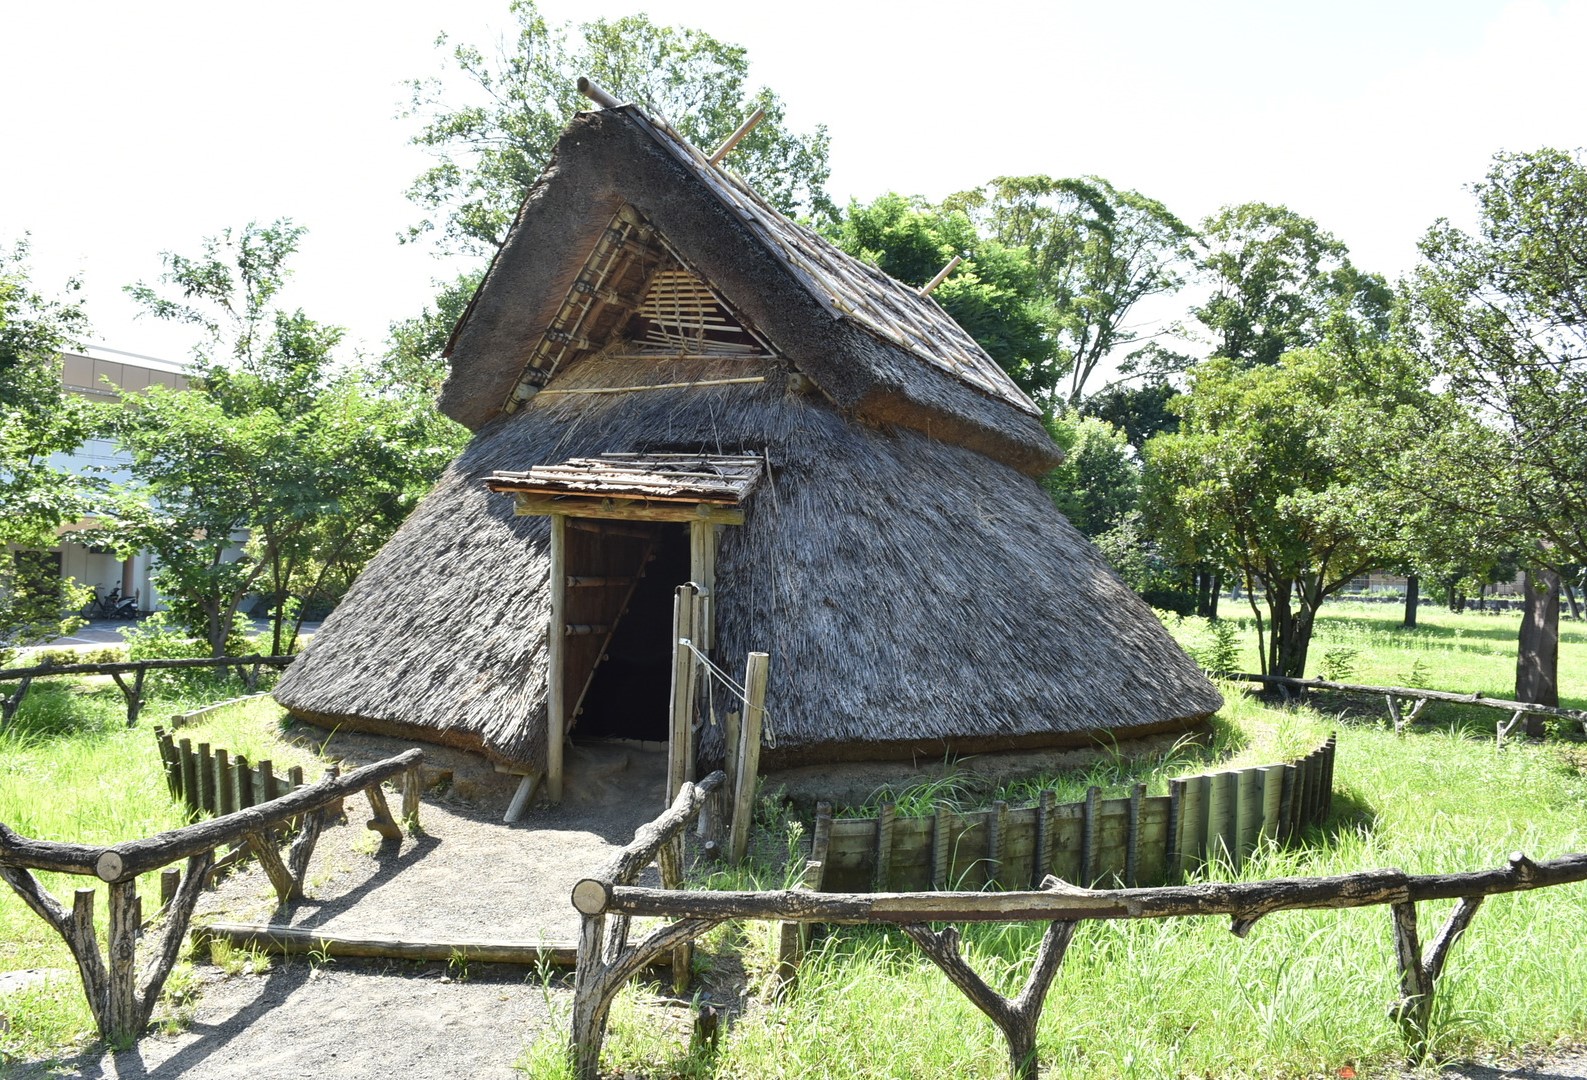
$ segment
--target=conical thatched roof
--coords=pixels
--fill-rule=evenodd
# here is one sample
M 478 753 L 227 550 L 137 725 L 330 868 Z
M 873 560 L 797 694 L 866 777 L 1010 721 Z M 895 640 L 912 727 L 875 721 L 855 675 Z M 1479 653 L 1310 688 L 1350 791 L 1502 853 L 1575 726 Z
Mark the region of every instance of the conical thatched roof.
M 736 668 L 751 649 L 771 653 L 768 763 L 1051 745 L 1182 727 L 1221 707 L 1219 695 L 1090 544 L 1059 515 L 1035 479 L 1058 459 L 1033 407 L 940 308 L 785 221 L 636 109 L 583 114 L 568 131 L 456 336 L 443 407 L 478 430 L 469 448 L 376 558 L 277 688 L 278 700 L 302 717 L 483 749 L 496 758 L 540 766 L 546 758 L 550 530 L 545 517 L 514 517 L 512 499 L 483 489 L 490 474 L 616 454 L 756 456 L 765 466 L 737 524 L 718 528 L 715 655 Z M 667 312 L 686 306 L 699 326 L 693 342 L 672 343 Z M 720 736 L 707 726 L 701 754 L 720 758 Z

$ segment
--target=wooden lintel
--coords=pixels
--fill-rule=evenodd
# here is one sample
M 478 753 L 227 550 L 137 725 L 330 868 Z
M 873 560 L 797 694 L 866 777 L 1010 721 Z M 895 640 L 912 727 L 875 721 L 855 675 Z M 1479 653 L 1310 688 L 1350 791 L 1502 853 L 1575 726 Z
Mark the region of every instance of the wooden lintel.
M 610 625 L 600 624 L 565 624 L 564 630 L 565 636 L 594 636 L 608 633 L 611 629 Z
M 635 578 L 628 576 L 607 577 L 595 576 L 569 576 L 566 580 L 566 588 L 585 588 L 628 587 L 634 583 Z
M 703 503 L 658 503 L 635 500 L 571 497 L 552 498 L 518 493 L 515 497 L 515 515 L 520 516 L 536 516 L 557 515 L 574 518 L 611 520 L 692 522 L 707 521 L 716 524 L 739 525 L 745 520 L 742 508 Z

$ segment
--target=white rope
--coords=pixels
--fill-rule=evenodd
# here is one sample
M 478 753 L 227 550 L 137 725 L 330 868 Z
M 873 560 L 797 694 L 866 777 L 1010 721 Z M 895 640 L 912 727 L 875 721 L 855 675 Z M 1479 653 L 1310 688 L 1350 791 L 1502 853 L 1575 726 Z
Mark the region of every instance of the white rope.
M 721 683 L 748 709 L 750 704 L 747 697 L 747 690 L 694 645 L 690 639 L 679 637 L 678 644 L 686 648 L 713 679 Z M 777 745 L 775 730 L 772 724 L 770 711 L 761 705 L 762 731 L 763 740 L 768 748 L 775 749 Z M 711 682 L 707 681 L 708 708 L 711 707 Z M 714 708 L 711 708 L 710 717 L 714 725 L 715 721 Z

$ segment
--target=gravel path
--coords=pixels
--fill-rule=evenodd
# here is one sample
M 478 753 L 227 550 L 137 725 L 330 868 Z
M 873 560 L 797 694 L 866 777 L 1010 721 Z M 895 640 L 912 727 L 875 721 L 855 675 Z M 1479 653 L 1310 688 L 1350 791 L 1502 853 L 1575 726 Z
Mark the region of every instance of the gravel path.
M 347 801 L 348 822 L 325 828 L 308 874 L 308 898 L 283 916 L 290 924 L 352 934 L 396 934 L 414 940 L 480 937 L 525 941 L 576 941 L 578 921 L 568 900 L 571 888 L 663 809 L 665 754 L 632 746 L 574 748 L 568 759 L 568 796 L 560 807 L 534 809 L 516 826 L 500 822 L 517 779 L 496 774 L 469 755 L 426 746 L 425 780 L 434 786 L 421 803 L 422 836 L 383 846 L 364 826 L 368 807 L 361 798 Z M 547 984 L 534 969 L 474 964 L 463 979 L 444 964 L 335 960 L 320 967 L 295 957 L 260 975 L 225 975 L 212 965 L 199 965 L 197 994 L 183 1009 L 191 1021 L 176 1035 L 146 1037 L 135 1050 L 69 1060 L 49 1069 L 36 1065 L 0 1066 L 6 1077 L 187 1078 L 194 1080 L 269 1080 L 313 1076 L 333 1080 L 388 1076 L 506 1078 L 528 1042 L 542 1034 L 562 1040 L 572 996 L 560 975 Z M 264 922 L 274 911 L 273 893 L 255 866 L 202 897 L 198 917 Z M 405 745 L 365 736 L 337 736 L 329 750 L 355 766 L 401 751 Z

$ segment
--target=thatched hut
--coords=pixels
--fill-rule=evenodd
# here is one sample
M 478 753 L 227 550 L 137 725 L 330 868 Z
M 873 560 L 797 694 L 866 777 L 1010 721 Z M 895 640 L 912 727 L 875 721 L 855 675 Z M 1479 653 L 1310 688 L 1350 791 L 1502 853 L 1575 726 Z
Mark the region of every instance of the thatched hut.
M 764 766 L 1070 745 L 1187 727 L 1221 706 L 1220 696 L 1091 545 L 1058 514 L 1036 480 L 1061 459 L 1034 406 L 939 305 L 790 222 L 653 117 L 630 105 L 582 114 L 569 126 L 454 337 L 441 409 L 477 432 L 468 448 L 375 559 L 279 685 L 276 698 L 302 719 L 472 748 L 527 772 L 559 768 L 563 738 L 604 735 L 668 739 L 673 587 L 692 580 L 710 595 L 694 640 L 735 669 L 750 650 L 771 654 Z M 698 746 L 702 761 L 721 760 L 722 739 L 707 723 Z

